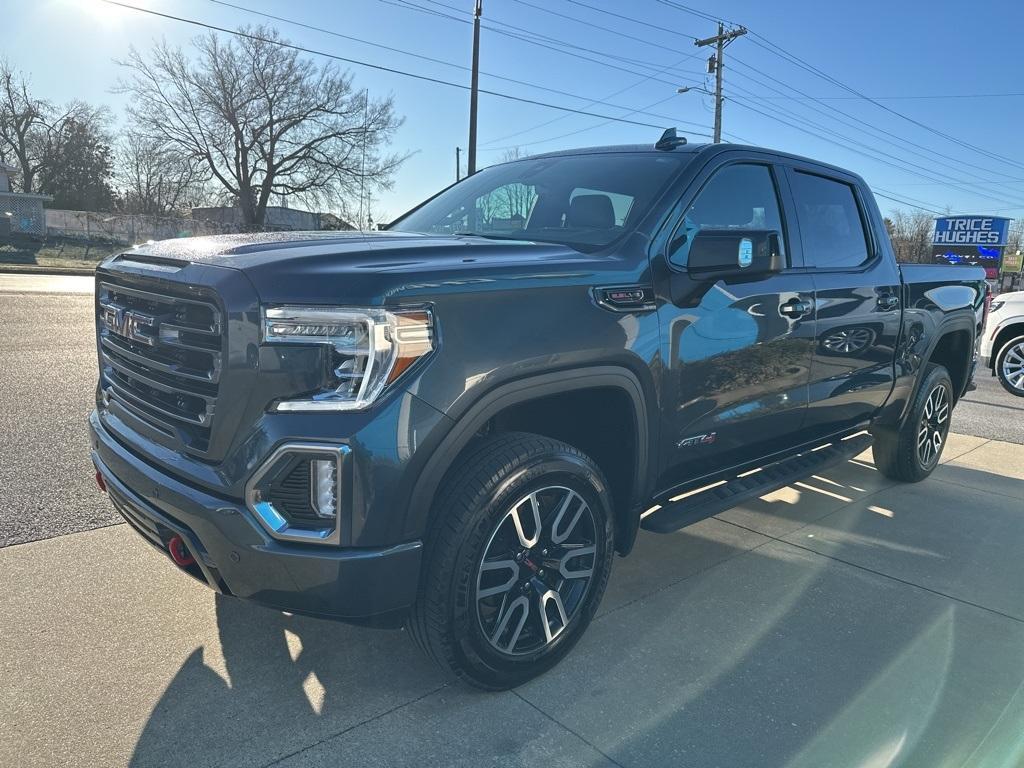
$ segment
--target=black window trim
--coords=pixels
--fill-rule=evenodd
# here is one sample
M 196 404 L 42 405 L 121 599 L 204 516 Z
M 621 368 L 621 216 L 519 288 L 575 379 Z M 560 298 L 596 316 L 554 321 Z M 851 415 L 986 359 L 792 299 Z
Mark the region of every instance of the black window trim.
M 780 175 L 781 169 L 775 157 L 750 154 L 737 154 L 718 163 L 711 162 L 700 171 L 674 206 L 667 227 L 669 234 L 662 247 L 664 263 L 675 273 L 687 273 L 687 267 L 674 262 L 668 250 L 669 245 L 674 239 L 678 228 L 682 225 L 685 212 L 717 174 L 727 167 L 735 165 L 758 165 L 767 168 L 775 192 L 786 262 L 783 272 L 788 272 L 801 267 L 794 267 L 786 205 Z M 698 185 L 694 190 L 693 181 Z
M 801 269 L 808 272 L 821 274 L 836 273 L 854 274 L 868 271 L 876 266 L 882 254 L 877 242 L 874 229 L 867 215 L 867 208 L 862 195 L 864 184 L 857 179 L 830 169 L 823 169 L 802 164 L 788 164 L 785 168 L 793 198 L 794 214 L 799 225 L 800 218 L 799 204 L 792 176 L 799 173 L 817 177 L 847 186 L 851 189 L 864 234 L 867 251 L 867 259 L 855 266 L 816 266 L 812 263 L 813 257 L 803 247 L 802 234 L 801 230 L 801 249 L 803 253 L 803 265 Z

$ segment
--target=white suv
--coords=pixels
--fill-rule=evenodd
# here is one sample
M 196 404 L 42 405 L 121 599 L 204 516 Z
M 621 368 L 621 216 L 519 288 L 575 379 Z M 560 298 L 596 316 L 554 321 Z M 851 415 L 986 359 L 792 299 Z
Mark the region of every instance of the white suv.
M 984 331 L 981 346 L 981 365 L 991 369 L 1006 390 L 1017 396 L 1024 397 L 1024 291 L 1001 294 L 993 300 Z

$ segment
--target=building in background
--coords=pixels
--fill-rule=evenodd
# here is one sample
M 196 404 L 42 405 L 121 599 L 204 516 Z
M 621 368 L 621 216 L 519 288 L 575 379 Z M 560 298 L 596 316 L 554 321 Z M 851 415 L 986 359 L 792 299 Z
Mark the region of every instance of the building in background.
M 321 230 L 321 214 L 279 206 L 267 206 L 265 215 L 264 228 L 268 230 Z M 234 231 L 240 231 L 244 224 L 241 208 L 234 206 L 192 208 L 191 214 L 193 219 L 238 228 Z
M 0 163 L 0 236 L 21 235 L 46 236 L 46 223 L 43 203 L 53 198 L 45 195 L 17 193 L 11 191 L 10 176 L 19 169 Z

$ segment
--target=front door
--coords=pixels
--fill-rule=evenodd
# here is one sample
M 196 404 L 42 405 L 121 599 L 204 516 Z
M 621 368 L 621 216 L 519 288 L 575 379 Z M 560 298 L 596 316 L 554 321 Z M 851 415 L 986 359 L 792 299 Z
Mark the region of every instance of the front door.
M 780 200 L 780 179 L 770 162 L 737 153 L 737 157 L 702 172 L 679 207 L 673 231 L 654 258 L 664 367 L 662 453 L 662 484 L 664 488 L 798 444 L 808 397 L 809 368 L 815 336 L 813 281 L 803 270 L 793 270 L 789 231 Z M 689 249 L 697 233 L 712 231 L 727 236 L 729 231 L 769 232 L 777 239 L 786 267 L 780 272 L 758 276 L 741 273 L 707 280 L 687 270 Z

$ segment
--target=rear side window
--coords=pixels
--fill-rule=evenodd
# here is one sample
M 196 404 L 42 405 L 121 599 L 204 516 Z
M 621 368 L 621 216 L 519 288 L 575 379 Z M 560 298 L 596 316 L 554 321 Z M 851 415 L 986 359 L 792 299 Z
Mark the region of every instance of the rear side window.
M 705 230 L 757 230 L 777 232 L 781 237 L 782 230 L 780 208 L 772 173 L 767 165 L 739 163 L 726 166 L 716 172 L 707 182 L 687 209 L 670 243 L 670 259 L 673 264 L 684 267 L 688 260 L 689 248 L 698 232 Z
M 806 265 L 819 268 L 851 268 L 860 266 L 869 259 L 868 243 L 859 207 L 852 186 L 843 182 L 798 171 L 792 174 L 792 182 Z

